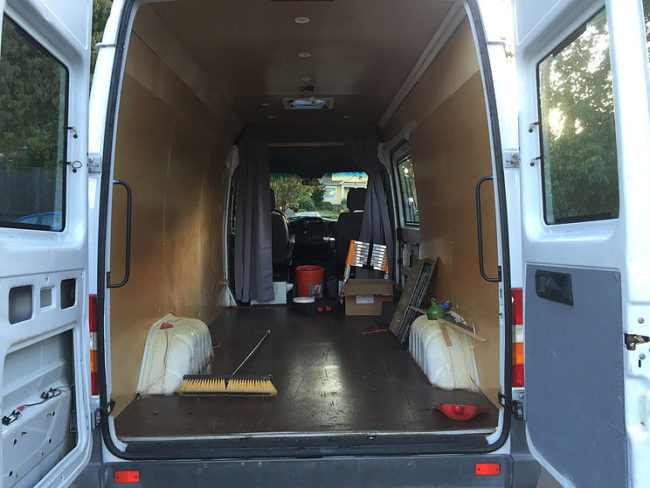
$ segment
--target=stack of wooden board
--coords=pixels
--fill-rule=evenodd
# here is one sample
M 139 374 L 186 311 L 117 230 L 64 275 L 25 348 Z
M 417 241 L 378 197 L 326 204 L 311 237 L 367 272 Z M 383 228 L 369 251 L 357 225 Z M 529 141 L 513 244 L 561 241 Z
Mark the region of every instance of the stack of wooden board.
M 408 340 L 411 325 L 417 315 L 415 308 L 419 307 L 426 292 L 437 265 L 437 257 L 434 261 L 424 260 L 417 260 L 415 264 L 411 267 L 406 284 L 400 298 L 394 315 L 389 327 L 389 330 L 397 337 L 401 344 L 405 344 Z

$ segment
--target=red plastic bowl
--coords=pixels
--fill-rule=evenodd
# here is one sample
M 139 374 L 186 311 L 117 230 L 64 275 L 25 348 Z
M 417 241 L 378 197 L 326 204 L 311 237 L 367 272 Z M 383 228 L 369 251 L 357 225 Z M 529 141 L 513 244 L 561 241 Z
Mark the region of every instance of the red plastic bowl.
M 480 414 L 488 411 L 489 407 L 479 407 L 472 405 L 446 404 L 433 404 L 433 408 L 440 411 L 448 417 L 448 418 L 459 421 L 465 421 L 471 419 Z

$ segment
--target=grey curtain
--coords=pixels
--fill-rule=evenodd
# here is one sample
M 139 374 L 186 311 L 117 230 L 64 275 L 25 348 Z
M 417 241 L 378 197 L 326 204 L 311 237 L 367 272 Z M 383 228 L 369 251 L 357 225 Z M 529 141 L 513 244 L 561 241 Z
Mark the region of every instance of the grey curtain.
M 274 299 L 272 257 L 271 214 L 269 199 L 270 180 L 269 175 L 269 151 L 267 142 L 260 140 L 242 140 L 239 145 L 239 163 L 238 192 L 236 206 L 234 264 L 235 298 L 243 302 L 250 302 L 251 298 L 260 301 L 270 301 Z
M 364 211 L 359 240 L 387 246 L 389 267 L 392 263 L 393 247 L 393 231 L 390 220 L 386 194 L 382 177 L 383 167 L 380 162 L 377 153 L 379 141 L 374 139 L 346 141 L 346 148 L 349 155 L 368 176 L 368 181 L 364 207 Z M 381 277 L 380 273 L 360 269 L 355 272 L 357 277 L 362 278 Z

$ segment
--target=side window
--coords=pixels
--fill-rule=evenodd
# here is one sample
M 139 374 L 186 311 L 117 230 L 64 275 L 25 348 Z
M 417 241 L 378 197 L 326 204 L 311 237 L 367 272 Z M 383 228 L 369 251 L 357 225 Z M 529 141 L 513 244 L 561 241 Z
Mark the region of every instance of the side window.
M 406 157 L 397 163 L 397 170 L 399 178 L 403 217 L 405 224 L 415 225 L 419 224 L 419 219 L 418 206 L 415 182 L 415 176 L 411 156 Z
M 65 67 L 8 17 L 4 15 L 0 53 L 0 226 L 55 231 L 62 231 L 65 224 L 65 179 L 66 127 L 68 73 Z
M 538 70 L 541 152 L 545 220 L 547 224 L 557 224 L 618 218 L 619 212 L 618 173 L 612 78 L 609 48 L 609 36 L 605 12 L 601 11 L 539 63 Z

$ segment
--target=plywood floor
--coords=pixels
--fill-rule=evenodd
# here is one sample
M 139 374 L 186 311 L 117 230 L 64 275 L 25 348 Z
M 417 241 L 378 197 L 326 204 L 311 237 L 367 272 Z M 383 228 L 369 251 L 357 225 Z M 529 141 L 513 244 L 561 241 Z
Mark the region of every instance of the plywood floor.
M 261 432 L 378 432 L 401 431 L 411 432 L 450 431 L 470 429 L 488 432 L 497 425 L 497 411 L 482 394 L 469 392 L 449 392 L 432 388 L 408 352 L 388 333 L 363 334 L 365 329 L 378 326 L 378 318 L 322 314 L 308 317 L 283 306 L 242 310 L 225 310 L 210 326 L 215 353 L 212 368 L 214 374 L 230 374 L 268 328 L 272 333 L 257 354 L 242 370 L 240 374 L 271 374 L 279 395 L 275 397 L 202 397 L 156 396 L 134 400 L 117 417 L 115 423 L 118 436 L 125 440 L 153 437 L 204 436 Z M 490 411 L 466 422 L 451 421 L 437 411 L 432 410 L 432 403 L 469 403 L 490 407 Z

